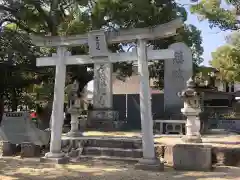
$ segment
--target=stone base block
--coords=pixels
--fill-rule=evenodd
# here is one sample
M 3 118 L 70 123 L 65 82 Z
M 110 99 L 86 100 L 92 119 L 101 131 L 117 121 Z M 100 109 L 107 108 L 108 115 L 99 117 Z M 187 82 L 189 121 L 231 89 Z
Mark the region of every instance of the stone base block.
M 21 146 L 21 155 L 20 153 L 21 157 L 25 158 L 23 157 L 36 157 L 40 156 L 41 150 L 40 146 L 30 143 L 26 142 L 24 143 L 22 143 Z
M 1 141 L 0 144 L 0 156 L 11 156 L 15 155 L 16 151 L 16 145 L 14 144 L 9 143 L 11 142 L 5 141 Z
M 89 112 L 88 120 L 89 118 L 88 126 L 89 128 L 93 128 L 99 130 L 106 130 L 110 131 L 112 130 L 116 130 L 115 124 L 114 121 L 118 121 L 118 112 L 110 109 L 94 109 Z
M 70 137 L 82 137 L 83 136 L 82 132 L 71 132 L 71 131 L 67 133 L 67 136 Z
M 164 155 L 164 160 L 166 161 L 167 165 L 173 166 L 174 162 L 173 155 L 173 147 L 175 146 L 172 145 L 168 145 L 170 146 L 165 146 Z
M 66 155 L 71 158 L 75 158 L 79 156 L 80 153 L 78 152 L 81 150 L 72 150 Z
M 176 144 L 178 145 L 174 145 L 172 150 L 173 152 L 173 167 L 177 170 L 184 170 L 203 171 L 208 171 L 212 170 L 212 157 L 211 150 L 212 146 L 208 145 L 190 144 Z
M 212 160 L 213 164 L 224 166 L 240 166 L 240 148 L 238 147 L 234 147 L 230 148 L 226 147 L 213 147 L 212 150 Z
M 84 155 L 88 155 L 105 156 L 123 157 L 141 158 L 143 157 L 141 149 L 128 149 L 114 148 L 110 148 L 92 147 L 86 147 L 85 149 L 84 147 L 83 153 Z
M 153 171 L 157 171 L 157 172 L 165 170 L 164 169 L 164 164 L 159 161 L 161 160 L 157 159 L 144 159 L 140 160 L 136 165 L 135 163 L 135 169 L 140 170 Z
M 61 164 L 65 164 L 69 163 L 69 158 L 65 156 L 63 157 L 56 158 L 42 157 L 40 158 L 40 162 L 45 163 Z
M 46 163 L 61 164 L 65 164 L 69 163 L 69 157 L 66 157 L 65 154 L 66 153 L 60 152 L 55 153 L 49 152 L 45 154 L 45 157 L 40 158 L 40 162 Z
M 202 140 L 200 136 L 185 136 L 182 138 L 183 142 L 188 143 L 202 143 Z
M 133 140 L 125 138 L 114 138 L 116 139 L 110 138 L 103 138 L 101 139 L 88 139 L 85 144 L 86 146 L 91 147 L 100 147 L 115 148 L 132 149 L 141 149 L 142 147 L 142 141 L 140 140 Z

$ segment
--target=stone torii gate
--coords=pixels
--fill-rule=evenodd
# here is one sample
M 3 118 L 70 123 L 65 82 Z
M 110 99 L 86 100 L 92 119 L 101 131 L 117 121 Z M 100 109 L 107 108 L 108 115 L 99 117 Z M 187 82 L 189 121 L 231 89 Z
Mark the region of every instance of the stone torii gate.
M 66 37 L 33 37 L 32 39 L 37 46 L 53 47 L 57 47 L 57 54 L 55 57 L 49 58 L 44 57 L 37 60 L 37 66 L 56 66 L 55 84 L 54 93 L 54 98 L 52 114 L 52 128 L 51 135 L 50 152 L 45 155 L 46 158 L 59 161 L 65 157 L 61 150 L 61 136 L 63 121 L 63 113 L 64 91 L 65 81 L 66 65 L 73 64 L 81 64 L 94 63 L 94 67 L 95 69 L 100 66 L 104 66 L 105 69 L 111 69 L 111 64 L 115 62 L 133 61 L 138 60 L 138 68 L 140 79 L 140 97 L 141 120 L 142 128 L 143 150 L 143 163 L 151 164 L 155 164 L 156 162 L 153 137 L 153 128 L 151 107 L 150 94 L 148 65 L 147 60 L 170 59 L 174 59 L 174 51 L 172 50 L 153 51 L 147 50 L 147 40 L 159 39 L 175 35 L 177 30 L 182 24 L 181 20 L 177 19 L 168 23 L 151 28 L 144 28 L 128 30 L 122 30 L 116 33 L 117 32 L 104 33 L 104 31 L 93 31 L 86 35 L 81 35 Z M 107 43 L 115 43 L 137 41 L 137 52 L 119 53 L 109 53 L 107 47 Z M 85 55 L 79 56 L 69 56 L 66 50 L 66 46 L 76 46 L 89 43 L 90 56 Z M 108 83 L 111 79 L 105 79 Z M 111 99 L 107 101 L 111 103 Z
M 111 71 L 105 72 L 106 68 L 105 63 L 109 68 L 112 63 L 121 62 L 129 62 L 138 60 L 136 50 L 132 52 L 120 53 L 105 53 L 109 55 L 106 57 L 101 57 L 93 59 L 90 55 L 78 55 L 70 56 L 70 52 L 66 52 L 66 56 L 64 60 L 64 66 L 70 65 L 93 64 L 97 65 L 101 63 L 105 67 L 99 67 L 96 71 L 93 79 L 99 83 L 98 88 L 94 90 L 95 94 L 94 99 L 95 110 L 92 116 L 98 116 L 93 121 L 97 119 L 101 115 L 100 119 L 106 118 L 106 120 L 113 124 L 110 118 L 115 115 L 110 113 L 115 111 L 111 111 L 112 97 L 112 84 L 111 79 L 108 77 L 111 76 Z M 167 49 L 165 50 L 147 50 L 147 58 L 153 60 L 166 60 L 174 58 L 174 51 Z M 37 59 L 37 66 L 57 66 L 58 57 L 55 53 L 50 57 L 42 57 Z M 78 129 L 78 122 L 76 118 L 71 118 L 71 132 Z M 99 76 L 103 76 L 103 82 L 99 82 Z M 102 109 L 100 107 L 108 108 L 111 110 Z M 79 134 L 79 132 L 74 132 L 75 134 Z M 96 104 L 97 106 L 98 109 L 96 111 Z

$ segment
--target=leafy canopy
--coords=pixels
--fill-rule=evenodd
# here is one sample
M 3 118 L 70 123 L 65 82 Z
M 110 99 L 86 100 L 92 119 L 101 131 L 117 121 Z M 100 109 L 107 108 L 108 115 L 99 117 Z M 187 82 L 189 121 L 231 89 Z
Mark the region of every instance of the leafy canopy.
M 239 16 L 240 14 L 240 1 L 238 0 L 201 0 L 191 7 L 191 12 L 199 15 L 200 19 L 204 20 L 205 19 L 209 21 L 210 25 L 210 27 L 218 27 L 222 30 L 238 30 L 240 26 Z
M 209 21 L 211 27 L 217 27 L 225 31 L 225 30 L 230 30 L 234 32 L 226 38 L 227 44 L 218 48 L 215 52 L 212 53 L 212 59 L 210 63 L 213 67 L 219 70 L 219 75 L 222 80 L 229 82 L 236 81 L 240 82 L 240 70 L 239 72 L 240 64 L 240 33 L 236 30 L 240 30 L 240 21 L 239 17 L 240 13 L 240 0 L 202 0 L 197 3 L 191 7 L 192 13 L 196 13 L 200 16 L 202 20 L 205 19 Z
M 187 13 L 185 9 L 177 4 L 174 0 L 155 0 L 151 1 L 147 0 L 91 0 L 23 0 L 19 1 L 13 0 L 2 0 L 0 7 L 2 14 L 0 23 L 3 24 L 7 22 L 16 25 L 19 31 L 27 34 L 31 33 L 34 34 L 57 35 L 81 34 L 93 29 L 98 29 L 103 28 L 114 31 L 120 28 L 128 29 L 128 28 L 152 26 L 168 22 L 178 17 L 182 17 L 184 21 L 187 19 Z M 201 56 L 203 52 L 203 49 L 201 45 L 202 41 L 199 30 L 194 25 L 186 25 L 181 29 L 179 29 L 179 35 L 165 39 L 149 42 L 153 44 L 155 49 L 166 48 L 172 43 L 179 41 L 184 41 L 193 51 L 194 62 L 195 66 L 202 62 Z M 79 80 L 81 87 L 82 87 L 93 78 L 92 73 L 87 71 L 87 66 L 69 66 L 68 71 Z M 131 69 L 132 63 L 118 63 L 114 65 L 114 70 L 120 72 L 122 76 L 130 76 L 132 72 Z M 157 68 L 150 68 L 151 72 L 151 76 L 157 77 L 161 81 L 163 74 L 163 62 L 155 62 Z M 86 53 L 87 49 L 82 47 L 70 48 L 72 54 L 82 54 Z M 116 44 L 111 46 L 110 48 L 113 52 L 121 49 L 120 45 Z M 50 50 L 48 55 L 55 50 Z M 89 68 L 93 68 L 92 64 Z

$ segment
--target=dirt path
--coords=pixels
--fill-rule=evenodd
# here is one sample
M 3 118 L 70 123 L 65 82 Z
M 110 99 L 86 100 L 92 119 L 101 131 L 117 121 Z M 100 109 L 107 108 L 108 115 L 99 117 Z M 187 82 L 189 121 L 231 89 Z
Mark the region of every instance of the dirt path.
M 138 170 L 135 170 L 133 164 L 129 164 L 117 162 L 110 162 L 88 161 L 83 162 L 80 164 L 72 164 L 61 166 L 59 165 L 57 166 L 49 164 L 43 164 L 39 163 L 39 159 L 31 159 L 9 158 L 0 158 L 0 180 L 41 180 L 45 179 L 50 180 L 50 179 L 65 180 L 147 180 L 212 180 L 240 180 L 240 168 L 226 167 L 220 167 L 216 168 L 213 172 L 187 172 L 175 171 L 169 168 L 165 168 L 165 172 L 150 172 Z

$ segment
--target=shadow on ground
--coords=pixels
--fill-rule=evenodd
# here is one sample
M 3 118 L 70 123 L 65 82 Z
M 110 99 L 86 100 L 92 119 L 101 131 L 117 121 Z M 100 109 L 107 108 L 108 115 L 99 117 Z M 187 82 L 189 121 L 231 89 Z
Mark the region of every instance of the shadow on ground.
M 59 165 L 45 164 L 39 163 L 39 159 L 31 159 L 9 158 L 0 158 L 0 179 L 7 180 L 25 180 L 29 179 L 38 180 L 48 179 L 67 180 L 104 180 L 124 180 L 147 180 L 145 179 L 152 180 L 194 180 L 240 180 L 240 168 L 226 167 L 220 167 L 216 168 L 213 172 L 189 172 L 175 171 L 170 168 L 166 168 L 164 172 L 150 172 L 138 170 L 135 170 L 133 164 L 128 164 L 120 162 L 93 161 L 84 161 L 78 164 Z

